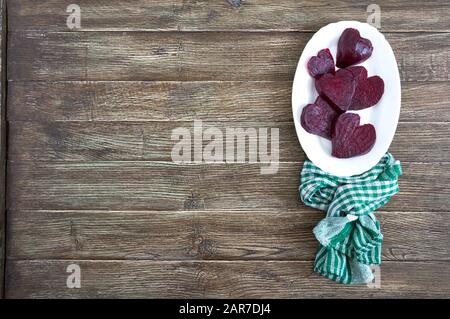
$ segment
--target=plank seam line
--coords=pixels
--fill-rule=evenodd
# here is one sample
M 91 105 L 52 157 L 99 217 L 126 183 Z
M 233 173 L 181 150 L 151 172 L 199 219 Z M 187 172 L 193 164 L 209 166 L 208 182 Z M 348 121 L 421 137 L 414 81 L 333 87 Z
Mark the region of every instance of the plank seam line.
M 300 30 L 288 29 L 284 30 L 276 29 L 255 30 L 247 29 L 238 29 L 234 30 L 230 29 L 217 30 L 197 29 L 186 29 L 184 30 L 174 29 L 161 30 L 149 29 L 89 29 L 81 30 L 65 31 L 42 29 L 14 29 L 9 31 L 11 33 L 35 33 L 58 34 L 63 34 L 102 33 L 161 33 L 188 34 L 190 33 L 195 34 L 206 33 L 204 34 L 223 33 L 236 33 L 243 34 L 241 33 L 256 34 L 268 34 L 272 33 L 279 34 L 291 33 L 296 34 L 314 34 L 319 30 Z M 391 34 L 395 35 L 400 34 L 415 34 L 419 35 L 442 34 L 450 34 L 450 29 L 430 30 L 408 30 L 402 30 L 392 31 L 394 30 L 380 31 L 384 34 Z
M 7 256 L 6 242 L 7 238 L 6 234 L 7 230 L 7 205 L 6 201 L 7 195 L 7 163 L 8 139 L 7 134 L 8 134 L 7 109 L 7 98 L 8 86 L 7 59 L 8 55 L 7 53 L 8 29 L 7 0 L 1 0 L 1 11 L 0 13 L 2 22 L 0 35 L 1 37 L 1 73 L 2 91 L 0 95 L 2 99 L 1 104 L 3 104 L 3 116 L 2 120 L 3 131 L 1 135 L 3 136 L 4 154 L 5 158 L 0 160 L 4 163 L 4 177 L 2 181 L 4 192 L 4 198 L 1 204 L 4 212 L 4 221 L 3 230 L 4 228 L 3 241 L 4 246 L 3 249 L 3 273 L 1 273 L 3 285 L 1 298 L 5 298 L 6 294 L 6 278 Z
M 313 259 L 305 260 L 260 260 L 252 259 L 244 260 L 240 259 L 232 260 L 227 259 L 222 260 L 218 259 L 212 260 L 195 260 L 183 259 L 175 260 L 133 259 L 79 259 L 73 258 L 75 259 L 8 259 L 8 262 L 71 262 L 75 261 L 86 262 L 122 262 L 127 261 L 131 262 L 154 263 L 156 264 L 161 263 L 255 263 L 253 262 L 262 263 L 309 263 L 313 261 Z M 383 263 L 412 263 L 416 264 L 420 263 L 424 264 L 437 263 L 450 263 L 450 260 L 383 260 Z
M 38 209 L 34 210 L 29 208 L 29 206 L 25 208 L 15 207 L 9 209 L 9 213 L 16 212 L 26 212 L 32 214 L 46 214 L 44 213 L 53 214 L 87 214 L 92 213 L 101 214 L 120 213 L 132 215 L 133 214 L 143 214 L 143 213 L 163 215 L 174 214 L 186 214 L 188 211 L 178 210 L 169 210 L 165 209 L 161 210 L 154 210 L 150 211 L 146 210 L 130 210 L 124 211 L 103 209 L 73 209 L 69 210 L 63 209 L 50 209 L 43 211 Z M 376 214 L 390 215 L 406 213 L 411 214 L 426 214 L 431 215 L 442 214 L 446 214 L 450 213 L 448 210 L 440 209 L 430 210 L 428 207 L 427 211 L 402 211 L 397 208 L 391 209 L 388 208 L 381 212 L 376 212 Z M 212 214 L 219 213 L 239 213 L 246 214 L 255 213 L 255 210 L 228 210 L 221 209 L 217 210 L 207 210 L 197 211 L 193 210 L 188 212 L 197 213 L 208 213 Z M 263 213 L 272 213 L 275 215 L 297 213 L 300 215 L 314 214 L 313 211 L 291 211 L 287 210 L 283 212 L 274 210 L 270 211 L 270 207 L 264 207 L 257 211 Z
M 8 78 L 7 81 L 10 82 L 33 83 L 31 82 L 40 83 L 58 83 L 69 82 L 92 83 L 102 83 L 109 82 L 113 83 L 128 82 L 156 83 L 191 83 L 214 82 L 221 82 L 225 83 L 230 82 L 264 82 L 260 80 L 251 80 L 247 81 L 241 80 L 226 80 L 220 81 L 198 80 L 189 80 L 185 81 L 175 80 L 147 80 L 143 79 L 129 80 L 124 80 L 118 79 L 114 80 L 100 79 L 90 79 L 64 80 L 54 80 L 26 79 L 20 79 Z M 432 83 L 436 84 L 443 83 L 450 83 L 450 79 L 444 80 L 419 80 L 416 79 L 412 80 L 402 80 L 401 83 L 424 83 L 422 84 Z M 266 82 L 284 83 L 282 82 L 292 82 L 292 80 L 275 80 L 269 81 Z
M 19 162 L 22 163 L 35 163 L 53 165 L 62 165 L 73 166 L 77 165 L 80 166 L 94 164 L 106 166 L 112 164 L 128 164 L 132 163 L 139 164 L 157 164 L 173 166 L 203 166 L 212 165 L 210 166 L 239 165 L 258 166 L 261 164 L 270 164 L 274 162 L 266 162 L 248 163 L 250 162 L 234 163 L 221 162 L 211 163 L 176 163 L 171 161 L 151 160 L 146 159 L 140 160 L 102 160 L 94 161 L 96 160 L 78 161 L 54 161 L 34 159 L 24 159 Z M 443 164 L 445 165 L 450 164 L 450 161 L 410 161 L 402 160 L 401 163 L 414 164 Z M 279 161 L 276 163 L 283 164 L 303 164 L 305 161 Z M 8 159 L 7 162 L 15 165 L 26 166 L 21 164 L 16 164 L 15 160 Z
M 281 210 L 259 209 L 257 211 L 253 210 L 228 209 L 206 210 L 119 210 L 97 209 L 68 209 L 70 210 L 61 209 L 12 209 L 8 212 L 12 213 L 21 213 L 42 214 L 46 213 L 53 214 L 89 214 L 93 213 L 104 214 L 159 214 L 203 214 L 201 213 L 210 214 L 215 214 L 227 212 L 228 213 L 240 213 L 244 214 L 253 213 L 269 213 L 274 215 L 283 214 L 300 214 L 307 215 L 305 214 L 317 215 L 319 211 L 305 207 L 309 211 L 287 210 Z M 442 214 L 450 213 L 450 211 L 399 211 L 401 210 L 391 211 L 382 210 L 374 212 L 377 214 Z
M 178 80 L 125 80 L 121 79 L 113 80 L 85 80 L 81 79 L 77 80 L 50 80 L 28 79 L 8 79 L 8 82 L 19 83 L 35 83 L 33 82 L 42 83 L 78 83 L 82 84 L 109 83 L 122 83 L 120 82 L 129 83 L 163 83 L 178 83 L 183 84 L 190 83 L 194 84 L 203 83 L 286 83 L 293 83 L 293 80 L 247 80 L 249 81 L 241 80 L 188 80 L 184 81 Z M 432 84 L 446 83 L 450 83 L 450 79 L 448 80 L 418 80 L 414 79 L 412 80 L 402 80 L 401 83 L 406 84 L 414 83 L 425 84 L 431 83 Z
M 12 123 L 32 123 L 43 124 L 64 123 L 83 124 L 90 123 L 94 124 L 98 123 L 105 124 L 125 124 L 144 125 L 147 123 L 191 123 L 194 121 L 194 117 L 192 120 L 169 120 L 171 119 L 163 120 L 104 120 L 54 120 L 50 121 L 44 120 L 36 120 L 28 119 L 22 120 L 12 119 L 8 119 L 7 122 Z M 268 122 L 252 120 L 243 120 L 239 121 L 231 120 L 222 120 L 218 121 L 208 120 L 202 120 L 203 123 L 210 124 L 226 124 L 230 123 L 241 124 L 239 123 L 248 124 L 257 124 L 278 125 L 282 124 L 285 125 L 289 125 L 293 124 L 293 121 L 280 121 Z M 397 123 L 402 124 L 438 124 L 436 125 L 450 124 L 450 121 L 419 121 L 401 120 Z

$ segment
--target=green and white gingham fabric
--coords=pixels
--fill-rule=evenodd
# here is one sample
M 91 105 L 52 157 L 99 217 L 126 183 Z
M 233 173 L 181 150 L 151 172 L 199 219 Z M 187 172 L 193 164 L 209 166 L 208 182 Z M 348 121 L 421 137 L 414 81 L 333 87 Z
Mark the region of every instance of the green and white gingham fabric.
M 308 160 L 305 161 L 301 174 L 300 196 L 302 201 L 307 205 L 327 212 L 326 217 L 312 230 L 320 244 L 315 261 L 314 270 L 326 277 L 338 282 L 346 284 L 359 284 L 371 282 L 374 278 L 370 265 L 377 265 L 381 263 L 381 246 L 383 237 L 380 230 L 380 225 L 373 213 L 376 209 L 386 204 L 394 194 L 399 191 L 398 178 L 402 173 L 400 162 L 395 160 L 391 153 L 386 153 L 376 166 L 362 174 L 349 177 L 337 177 L 323 171 Z

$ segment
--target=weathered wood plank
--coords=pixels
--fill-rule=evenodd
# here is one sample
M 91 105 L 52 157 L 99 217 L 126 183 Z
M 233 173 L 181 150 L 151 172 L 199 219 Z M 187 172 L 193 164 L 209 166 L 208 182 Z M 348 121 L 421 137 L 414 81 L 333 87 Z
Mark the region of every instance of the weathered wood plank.
M 321 213 L 304 210 L 300 213 L 291 213 L 262 211 L 254 212 L 237 211 L 203 212 L 184 211 L 172 212 L 61 212 L 9 211 L 9 236 L 14 239 L 8 247 L 8 258 L 21 259 L 68 259 L 72 258 L 87 259 L 153 259 L 157 260 L 236 259 L 291 259 L 310 260 L 317 247 L 312 236 L 311 230 L 320 219 Z
M 4 0 L 0 0 L 0 300 L 4 295 L 4 281 L 5 249 L 5 200 L 6 186 L 5 182 L 6 168 L 6 102 L 6 85 L 7 81 L 6 74 L 6 45 L 5 41 L 6 37 L 6 9 Z
M 69 260 L 62 261 L 48 260 L 12 261 L 7 262 L 6 298 L 107 298 L 132 298 L 282 298 L 321 297 L 337 298 L 371 298 L 375 297 L 396 298 L 446 298 L 450 293 L 450 262 L 387 262 L 382 265 L 380 288 L 371 288 L 364 286 L 342 286 L 322 277 L 312 271 L 312 262 L 290 261 L 212 261 L 192 262 L 118 261 L 91 261 Z M 66 268 L 73 263 L 79 265 L 81 270 L 81 289 L 68 289 L 66 283 L 68 275 Z
M 16 160 L 34 159 L 39 160 L 53 160 L 57 159 L 70 161 L 109 160 L 148 160 L 171 161 L 171 153 L 174 146 L 178 141 L 178 134 L 175 141 L 171 139 L 172 131 L 180 127 L 184 127 L 190 130 L 192 139 L 194 135 L 194 122 L 161 122 L 143 123 L 71 122 L 11 122 L 9 140 L 11 147 L 9 151 L 9 159 Z M 282 127 L 278 124 L 274 127 L 279 128 L 279 141 L 275 141 L 273 145 L 280 149 L 281 158 L 285 160 L 304 158 L 298 143 L 293 123 L 284 123 Z M 203 123 L 199 124 L 205 130 L 212 127 L 220 129 L 225 140 L 227 127 L 249 129 L 255 132 L 250 137 L 238 136 L 235 140 L 244 143 L 250 144 L 257 146 L 259 130 L 266 128 L 270 138 L 273 123 L 234 123 L 232 127 L 218 123 Z M 203 145 L 210 143 L 209 139 L 204 139 Z M 272 143 L 268 145 L 270 153 Z
M 8 173 L 9 189 L 6 206 L 10 209 L 98 209 L 121 210 L 171 210 L 194 209 L 219 210 L 230 209 L 277 209 L 292 210 L 302 206 L 298 199 L 299 173 L 303 162 L 279 163 L 277 174 L 269 175 L 261 174 L 261 167 L 268 164 L 177 164 L 166 162 L 102 162 L 66 163 L 20 162 L 8 162 Z M 404 176 L 400 178 L 401 192 L 392 199 L 385 209 L 391 211 L 447 211 L 450 203 L 450 163 L 412 163 L 403 161 Z M 276 163 L 272 163 L 272 169 L 277 168 Z
M 184 33 L 176 32 L 75 32 L 52 33 L 42 32 L 11 32 L 9 43 L 10 55 L 15 58 L 8 62 L 10 80 L 171 80 L 175 81 L 196 80 L 292 80 L 299 55 L 311 34 L 291 32 L 285 33 L 278 32 L 258 33 L 232 32 L 215 33 L 205 32 Z M 450 77 L 449 63 L 450 33 L 399 33 L 386 35 L 392 46 L 397 57 L 402 81 L 449 81 Z
M 20 120 L 31 121 L 172 121 L 201 119 L 207 121 L 264 121 L 269 118 L 274 121 L 291 121 L 292 117 L 291 106 L 291 95 L 292 81 L 224 82 L 136 82 L 132 81 L 118 82 L 16 82 L 9 82 L 8 98 L 9 102 L 8 119 L 12 121 Z M 435 82 L 439 85 L 446 85 L 446 82 Z M 442 94 L 450 94 L 443 90 Z
M 232 122 L 257 121 L 292 122 L 291 101 L 292 81 L 221 82 L 108 82 L 40 82 L 30 81 L 20 82 L 11 81 L 8 88 L 8 120 L 13 121 L 191 121 L 198 119 L 217 122 L 228 121 Z M 402 107 L 400 121 L 415 122 L 450 122 L 450 114 L 447 103 L 450 99 L 450 82 L 402 82 Z
M 70 161 L 127 160 L 145 160 L 172 161 L 171 152 L 178 140 L 171 140 L 172 133 L 176 128 L 183 127 L 189 129 L 194 146 L 194 122 L 94 122 L 10 122 L 8 158 L 14 161 L 34 160 L 49 161 L 59 160 Z M 390 151 L 402 160 L 430 162 L 448 161 L 450 152 L 450 123 L 400 123 Z M 279 141 L 273 144 L 269 144 L 269 152 L 274 145 L 279 148 L 279 160 L 292 162 L 304 160 L 305 156 L 299 144 L 293 123 L 275 122 L 247 122 L 221 123 L 201 122 L 203 131 L 213 127 L 218 129 L 223 133 L 224 142 L 227 138 L 226 129 L 231 128 L 241 128 L 245 130 L 254 130 L 255 135 L 239 136 L 234 140 L 244 143 L 250 144 L 257 146 L 260 129 L 267 128 L 271 137 L 271 128 L 279 128 Z M 203 147 L 212 141 L 206 137 L 203 141 Z M 222 142 L 225 149 L 226 143 Z
M 278 30 L 282 31 L 297 30 L 316 30 L 326 24 L 341 20 L 354 20 L 367 21 L 367 2 L 357 2 L 349 0 L 339 1 L 324 4 L 313 0 L 285 0 L 281 1 L 263 0 L 192 1 L 178 0 L 112 0 L 108 1 L 78 0 L 81 10 L 81 31 L 90 30 L 212 30 Z M 450 31 L 450 26 L 447 17 L 450 16 L 450 7 L 447 1 L 432 1 L 380 0 L 376 2 L 381 7 L 381 23 L 383 31 Z M 11 30 L 51 30 L 64 31 L 69 30 L 66 24 L 67 16 L 66 7 L 74 1 L 66 0 L 47 0 L 43 1 L 23 0 L 8 1 L 9 9 L 9 26 Z
M 103 259 L 186 260 L 313 260 L 318 245 L 311 231 L 325 214 L 307 207 L 300 207 L 295 211 L 215 211 L 142 212 L 70 211 L 9 211 L 8 226 L 8 259 Z M 450 233 L 445 230 L 450 228 L 449 213 L 382 212 L 377 214 L 381 223 L 384 236 L 383 251 L 383 260 L 411 261 L 450 260 Z

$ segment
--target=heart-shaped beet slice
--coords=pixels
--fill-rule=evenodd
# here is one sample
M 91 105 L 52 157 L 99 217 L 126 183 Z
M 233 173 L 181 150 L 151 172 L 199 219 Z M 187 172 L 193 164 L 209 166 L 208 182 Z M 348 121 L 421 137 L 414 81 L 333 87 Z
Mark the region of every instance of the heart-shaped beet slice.
M 319 96 L 316 100 L 314 104 L 309 104 L 304 107 L 302 111 L 301 118 L 301 124 L 304 129 L 309 133 L 324 137 L 324 138 L 331 139 L 332 132 L 333 126 L 335 120 L 340 114 L 325 100 Z
M 355 29 L 351 28 L 346 28 L 343 32 L 338 42 L 337 54 L 336 61 L 336 65 L 340 68 L 345 68 L 352 65 L 360 63 L 366 60 L 371 56 L 373 51 L 373 47 L 371 41 L 365 38 L 361 37 L 359 31 Z
M 384 81 L 378 76 L 373 76 L 359 81 L 356 86 L 355 93 L 353 97 L 349 110 L 359 110 L 367 108 L 376 105 L 380 100 L 383 95 L 384 91 Z
M 316 79 L 315 83 L 316 89 L 321 96 L 326 98 L 337 107 L 342 111 L 346 111 L 350 106 L 354 94 L 355 88 L 355 83 L 353 74 L 349 71 L 344 69 L 340 69 L 334 74 L 328 73 L 323 75 Z
M 359 110 L 367 108 L 377 104 L 380 100 L 384 92 L 384 81 L 378 76 L 373 76 L 368 78 L 368 73 L 366 69 L 362 66 L 352 66 L 345 69 L 352 73 L 354 77 L 356 84 L 355 90 L 349 110 Z
M 317 56 L 311 57 L 307 64 L 307 68 L 310 75 L 315 78 L 326 73 L 330 73 L 335 71 L 335 66 L 333 57 L 329 49 L 327 48 L 318 52 Z
M 346 113 L 339 116 L 336 121 L 334 127 L 334 131 L 332 139 L 332 155 L 338 158 L 348 158 L 368 153 L 372 148 L 375 143 L 376 137 L 376 132 L 374 126 L 370 124 L 359 126 L 360 118 L 358 114 L 350 113 Z

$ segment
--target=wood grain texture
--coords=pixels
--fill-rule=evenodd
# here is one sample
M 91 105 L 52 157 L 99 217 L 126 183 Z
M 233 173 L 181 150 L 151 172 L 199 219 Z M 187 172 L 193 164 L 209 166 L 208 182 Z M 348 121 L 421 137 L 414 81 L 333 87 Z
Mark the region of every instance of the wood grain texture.
M 235 209 L 260 210 L 266 208 L 292 210 L 304 205 L 298 199 L 299 174 L 303 162 L 280 163 L 276 175 L 262 175 L 260 168 L 268 164 L 177 164 L 165 162 L 115 162 L 49 163 L 37 162 L 8 162 L 8 171 L 9 189 L 6 206 L 10 209 L 97 209 L 120 210 L 168 210 L 199 209 L 214 210 Z M 384 209 L 391 211 L 447 211 L 450 197 L 450 163 L 414 163 L 403 161 L 404 176 L 399 179 L 401 192 L 392 199 Z
M 177 135 L 175 140 L 171 139 L 173 131 L 181 126 L 190 130 L 191 142 L 194 146 L 194 122 L 99 122 L 11 122 L 9 133 L 9 145 L 8 158 L 13 161 L 35 160 L 42 161 L 103 161 L 107 160 L 118 161 L 141 160 L 172 161 L 171 154 L 173 147 L 179 140 Z M 390 150 L 398 159 L 405 160 L 413 159 L 422 162 L 445 162 L 449 160 L 450 148 L 450 125 L 446 123 L 400 123 L 397 129 L 396 135 Z M 201 126 L 204 132 L 208 129 L 215 128 L 220 130 L 224 140 L 223 144 L 224 154 L 226 149 L 226 139 L 234 140 L 247 146 L 246 157 L 247 162 L 249 157 L 248 150 L 249 144 L 257 147 L 259 134 L 267 129 L 268 135 L 272 136 L 271 129 L 279 129 L 279 140 L 269 144 L 269 152 L 276 146 L 279 150 L 279 160 L 283 162 L 303 161 L 305 156 L 299 144 L 293 123 L 277 122 L 236 122 L 230 123 L 212 122 L 202 122 Z M 250 132 L 248 136 L 226 135 L 229 128 L 240 128 L 244 131 Z M 202 144 L 205 146 L 212 141 L 205 137 Z M 258 162 L 264 159 L 258 158 Z
M 324 213 L 301 205 L 297 210 L 293 211 L 188 211 L 142 212 L 130 211 L 10 211 L 8 221 L 8 259 L 93 259 L 184 260 L 282 260 L 313 261 L 318 246 L 311 229 L 324 217 Z M 449 212 L 438 213 L 428 212 L 378 212 L 378 216 L 382 226 L 382 231 L 385 239 L 383 245 L 383 261 L 450 261 L 450 233 L 446 231 L 450 226 Z
M 7 225 L 3 225 L 3 201 L 0 197 L 0 235 L 7 226 L 5 283 L 1 266 L 0 291 L 4 285 L 6 298 L 76 298 L 135 297 L 158 298 L 245 297 L 249 298 L 350 297 L 426 298 L 450 296 L 450 158 L 450 113 L 447 106 L 450 99 L 450 5 L 449 1 L 380 0 L 382 30 L 395 51 L 402 81 L 402 112 L 399 126 L 390 150 L 402 163 L 404 174 L 399 181 L 401 190 L 378 215 L 385 235 L 380 289 L 338 285 L 312 272 L 316 244 L 311 230 L 324 215 L 302 204 L 298 197 L 299 175 L 304 159 L 292 122 L 290 94 L 299 54 L 314 32 L 327 23 L 343 20 L 367 20 L 367 4 L 348 0 L 334 2 L 251 0 L 112 0 L 108 1 L 80 0 L 82 29 L 69 31 L 66 24 L 68 0 L 9 0 L 8 5 L 8 62 L 2 55 L 2 65 L 1 102 L 0 141 L 5 141 L 3 91 L 8 83 Z M 194 120 L 203 120 L 204 128 L 217 127 L 224 132 L 227 127 L 280 128 L 280 162 L 277 174 L 261 175 L 261 163 L 176 164 L 171 162 L 171 131 L 178 126 L 192 127 Z M 82 289 L 68 289 L 66 266 L 73 263 L 82 266 Z M 0 195 L 4 195 L 2 179 L 4 156 L 0 156 Z M 3 258 L 3 236 L 0 240 L 0 263 Z
M 252 33 L 244 32 L 224 32 L 220 33 L 202 32 L 166 32 L 64 32 L 60 33 L 44 32 L 10 32 L 8 44 L 10 54 L 15 59 L 8 61 L 9 79 L 14 80 L 165 80 L 175 81 L 198 80 L 240 80 L 244 81 L 261 80 L 292 80 L 300 53 L 311 36 L 309 33 L 285 32 Z M 402 81 L 449 81 L 450 77 L 449 67 L 450 33 L 398 33 L 385 35 L 396 55 Z
M 8 120 L 13 121 L 37 121 L 41 122 L 62 121 L 141 121 L 192 121 L 196 119 L 214 122 L 256 122 L 261 121 L 292 122 L 291 101 L 292 81 L 221 82 L 217 81 L 183 82 L 136 82 L 132 81 L 118 82 L 91 82 L 67 81 L 59 82 L 11 81 L 8 88 Z M 448 82 L 402 82 L 402 105 L 400 121 L 411 122 L 450 122 L 450 112 L 447 111 L 450 98 L 450 81 Z
M 10 132 L 10 142 L 12 146 L 8 156 L 12 160 L 52 160 L 79 161 L 102 160 L 147 160 L 172 161 L 171 154 L 173 147 L 179 140 L 178 134 L 172 141 L 172 132 L 180 126 L 190 130 L 192 145 L 194 145 L 194 122 L 159 122 L 145 123 L 69 122 L 38 123 L 22 122 L 13 122 Z M 219 129 L 224 138 L 247 144 L 246 160 L 248 157 L 248 148 L 250 144 L 257 146 L 261 130 L 267 131 L 269 136 L 269 153 L 272 146 L 280 149 L 281 159 L 288 160 L 304 158 L 300 149 L 297 137 L 291 133 L 295 131 L 293 123 L 285 123 L 279 124 L 261 122 L 255 123 L 233 123 L 232 126 L 219 123 L 212 123 L 202 122 L 201 127 L 205 130 L 213 128 Z M 248 132 L 248 137 L 242 136 L 227 135 L 227 129 L 238 128 Z M 273 145 L 270 140 L 272 128 L 279 129 L 279 141 L 274 140 Z M 203 147 L 212 141 L 204 138 Z M 226 148 L 226 141 L 222 144 Z
M 381 287 L 377 289 L 364 286 L 342 286 L 313 273 L 311 262 L 291 261 L 214 261 L 191 262 L 175 261 L 166 262 L 144 261 L 91 261 L 69 260 L 62 261 L 48 260 L 16 261 L 8 260 L 6 280 L 7 288 L 6 298 L 108 298 L 118 297 L 151 298 L 302 298 L 308 297 L 333 298 L 373 298 L 377 297 L 392 298 L 446 298 L 450 293 L 450 263 L 446 262 L 384 262 L 381 271 Z M 66 285 L 67 276 L 66 269 L 73 262 L 81 267 L 81 289 L 68 289 Z
M 185 0 L 112 0 L 108 1 L 88 0 L 78 0 L 82 14 L 81 31 L 104 30 L 150 30 L 154 31 L 171 30 L 177 31 L 194 30 L 266 31 L 271 30 L 287 31 L 294 30 L 298 31 L 311 30 L 315 31 L 326 24 L 342 20 L 353 20 L 366 21 L 368 16 L 367 7 L 370 2 L 357 2 L 348 0 L 323 3 L 311 0 L 286 0 L 282 1 L 262 0 L 205 0 L 201 1 Z M 450 6 L 447 0 L 434 1 L 378 0 L 381 11 L 381 23 L 383 31 L 450 31 L 450 26 L 447 18 L 450 14 Z M 66 0 L 42 0 L 38 1 L 26 0 L 9 0 L 9 26 L 11 30 L 49 30 L 64 31 L 68 30 L 66 23 L 68 15 L 65 8 L 74 1 Z

